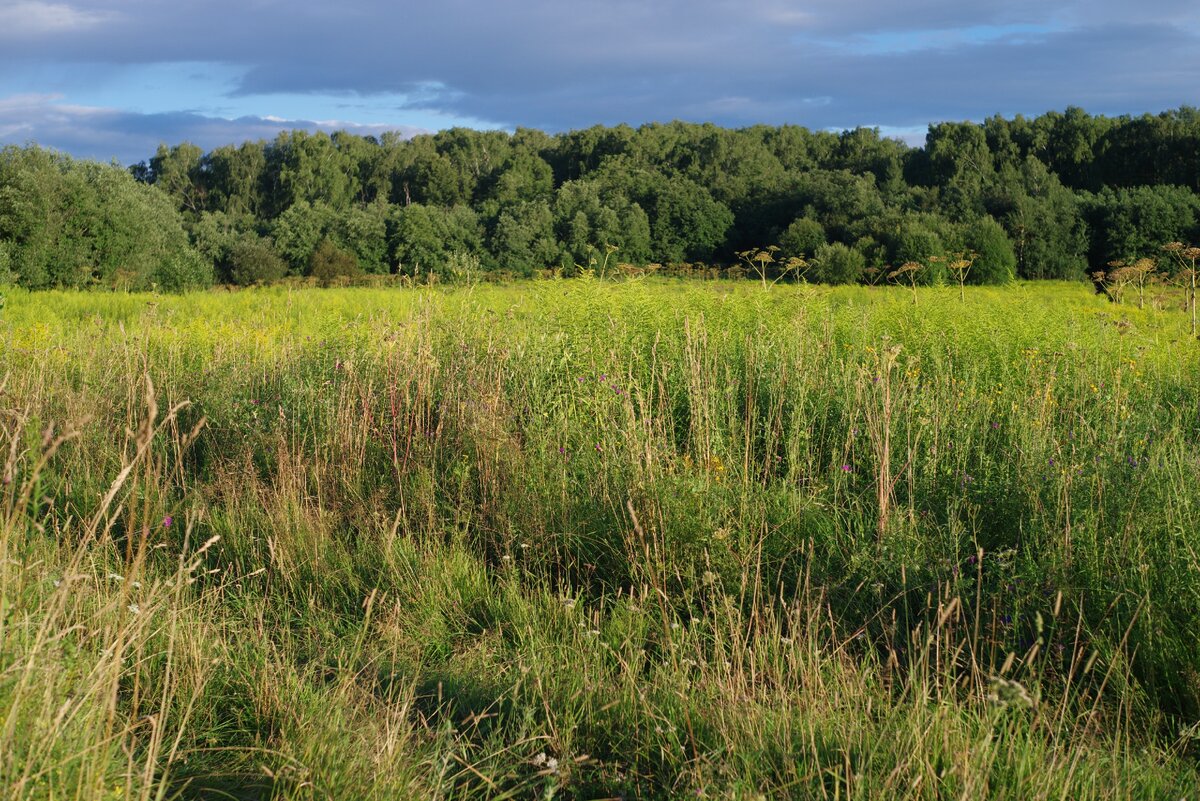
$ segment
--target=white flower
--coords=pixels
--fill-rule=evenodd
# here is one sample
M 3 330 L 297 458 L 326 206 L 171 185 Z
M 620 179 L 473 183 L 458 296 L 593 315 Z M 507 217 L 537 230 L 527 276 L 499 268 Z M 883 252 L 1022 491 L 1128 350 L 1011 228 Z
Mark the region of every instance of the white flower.
M 137 603 L 129 604 L 128 609 L 132 614 L 136 615 L 140 613 L 140 607 Z
M 119 582 L 123 582 L 125 580 L 123 576 L 115 573 L 109 573 L 107 576 L 108 579 Z

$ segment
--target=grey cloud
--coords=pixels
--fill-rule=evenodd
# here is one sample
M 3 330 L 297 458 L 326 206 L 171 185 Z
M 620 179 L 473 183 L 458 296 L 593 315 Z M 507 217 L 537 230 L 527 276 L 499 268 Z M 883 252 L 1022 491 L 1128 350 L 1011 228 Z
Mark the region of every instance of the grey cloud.
M 689 119 L 732 125 L 791 122 L 817 127 L 910 126 L 941 119 L 979 118 L 995 113 L 1035 113 L 1075 103 L 1097 114 L 1154 111 L 1200 101 L 1194 77 L 1200 64 L 1194 0 L 1147 0 L 1133 7 L 1123 0 L 911 0 L 907 2 L 824 0 L 510 0 L 506 2 L 358 0 L 334 4 L 312 0 L 218 0 L 179 4 L 133 0 L 77 0 L 71 8 L 103 22 L 63 32 L 49 41 L 28 39 L 0 54 L 0 69 L 19 69 L 33 57 L 84 62 L 218 61 L 245 67 L 237 95 L 349 92 L 363 104 L 380 94 L 412 93 L 414 106 L 480 119 L 558 130 L 602 123 Z M 888 54 L 886 41 L 921 43 Z M 884 46 L 863 50 L 864 37 L 883 37 Z M 175 130 L 164 117 L 162 139 Z M 961 35 L 926 36 L 943 30 Z
M 189 141 L 207 150 L 226 144 L 273 138 L 282 130 L 346 130 L 363 135 L 377 135 L 385 131 L 396 130 L 407 136 L 423 133 L 423 129 L 402 126 L 360 125 L 349 122 L 324 122 L 247 117 L 229 120 L 185 112 L 161 114 L 137 114 L 114 109 L 94 108 L 66 105 L 49 96 L 0 97 L 0 143 L 20 145 L 34 143 L 66 152 L 78 157 L 131 164 L 151 157 L 160 143 L 174 144 Z

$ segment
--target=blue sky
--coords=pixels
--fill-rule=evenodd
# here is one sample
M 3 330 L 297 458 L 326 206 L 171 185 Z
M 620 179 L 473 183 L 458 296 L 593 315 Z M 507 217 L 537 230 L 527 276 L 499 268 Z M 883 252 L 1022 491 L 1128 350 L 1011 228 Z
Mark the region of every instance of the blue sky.
M 130 163 L 149 157 L 160 142 L 192 141 L 204 147 L 274 136 L 282 128 L 429 131 L 459 125 L 483 128 L 535 127 L 555 131 L 605 124 L 684 120 L 732 125 L 792 123 L 833 130 L 867 125 L 918 144 L 929 122 L 1040 113 L 1076 104 L 1095 114 L 1138 114 L 1200 103 L 1200 12 L 1194 0 L 985 0 L 551 0 L 340 0 L 0 0 L 0 143 L 36 142 L 81 156 Z

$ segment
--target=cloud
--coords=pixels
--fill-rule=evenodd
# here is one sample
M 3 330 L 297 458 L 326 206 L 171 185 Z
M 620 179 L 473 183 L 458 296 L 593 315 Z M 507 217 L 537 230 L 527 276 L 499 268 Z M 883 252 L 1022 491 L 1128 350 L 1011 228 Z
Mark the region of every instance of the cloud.
M 437 4 L 403 0 L 211 0 L 186 4 L 144 0 L 74 0 L 73 12 L 105 23 L 62 30 L 52 38 L 21 36 L 0 49 L 0 75 L 37 74 L 40 65 L 76 65 L 78 73 L 175 63 L 228 65 L 220 95 L 199 99 L 180 89 L 179 108 L 201 111 L 199 122 L 254 107 L 254 114 L 279 113 L 273 99 L 288 98 L 287 117 L 326 118 L 334 99 L 345 101 L 344 116 L 353 119 L 365 109 L 432 110 L 453 118 L 562 130 L 602 123 L 663 121 L 677 118 L 731 125 L 791 122 L 819 128 L 876 125 L 908 130 L 941 119 L 979 119 L 994 113 L 1037 113 L 1074 104 L 1096 113 L 1137 113 L 1200 103 L 1200 22 L 1192 0 L 1146 0 L 1133 6 L 1122 0 L 912 0 L 902 4 L 886 0 L 516 0 L 443 0 Z M 59 92 L 73 102 L 88 102 L 69 75 L 53 85 L 0 83 L 0 92 Z M 182 117 L 154 113 L 136 119 L 164 125 L 158 138 L 171 140 Z M 136 90 L 129 90 L 127 103 L 96 93 L 92 106 L 139 108 Z M 315 111 L 302 110 L 306 96 Z
M 64 4 L 41 2 L 37 0 L 17 0 L 0 7 L 0 41 L 28 39 L 92 28 L 118 16 L 109 10 L 86 10 Z
M 177 144 L 187 140 L 207 150 L 223 145 L 251 140 L 271 140 L 282 130 L 298 129 L 331 131 L 344 130 L 361 135 L 379 135 L 386 131 L 398 131 L 407 137 L 428 131 L 410 126 L 363 125 L 341 120 L 319 121 L 248 116 L 232 119 L 216 118 L 188 112 L 138 114 L 115 109 L 64 104 L 56 95 L 24 95 L 0 98 L 0 142 L 15 144 L 33 143 L 70 153 L 78 157 L 131 164 L 151 157 L 160 143 Z

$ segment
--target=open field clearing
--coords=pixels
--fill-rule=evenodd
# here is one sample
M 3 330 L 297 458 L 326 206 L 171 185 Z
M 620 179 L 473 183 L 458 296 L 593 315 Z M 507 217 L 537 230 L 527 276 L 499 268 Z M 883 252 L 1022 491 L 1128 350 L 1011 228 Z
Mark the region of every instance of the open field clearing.
M 1200 782 L 1200 350 L 1183 312 L 1112 304 L 1081 283 L 979 288 L 885 289 L 582 280 L 464 289 L 267 289 L 168 296 L 6 290 L 0 330 L 0 796 L 16 799 L 758 798 L 1085 799 L 1197 798 Z

